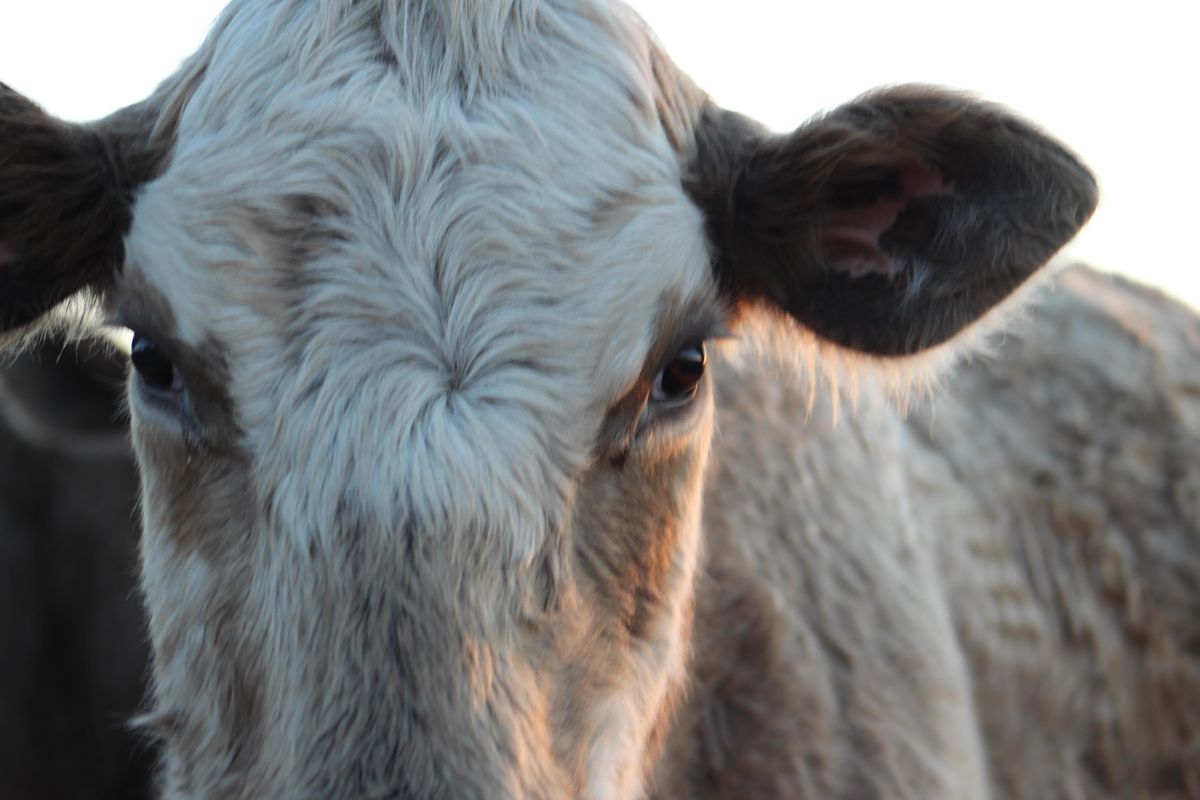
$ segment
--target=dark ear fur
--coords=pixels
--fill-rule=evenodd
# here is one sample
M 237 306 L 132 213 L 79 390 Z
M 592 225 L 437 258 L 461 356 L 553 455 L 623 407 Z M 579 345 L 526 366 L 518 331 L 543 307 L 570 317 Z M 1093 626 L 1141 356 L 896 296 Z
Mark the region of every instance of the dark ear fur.
M 725 289 L 737 300 L 766 301 L 782 309 L 819 336 L 840 345 L 876 355 L 908 355 L 946 341 L 1002 300 L 1052 257 L 1087 222 L 1097 203 L 1097 187 L 1089 171 L 1065 148 L 1001 108 L 944 90 L 910 85 L 874 92 L 784 136 L 771 136 L 743 117 L 711 107 L 700 118 L 687 189 L 708 215 L 710 232 L 719 254 L 718 275 Z
M 166 156 L 166 146 L 154 146 L 151 133 L 155 120 L 148 106 L 134 106 L 93 125 L 74 125 L 56 119 L 10 88 L 0 83 L 0 334 L 31 324 L 62 301 L 87 287 L 102 291 L 115 275 L 123 257 L 123 237 L 131 223 L 130 208 L 135 188 L 155 175 Z

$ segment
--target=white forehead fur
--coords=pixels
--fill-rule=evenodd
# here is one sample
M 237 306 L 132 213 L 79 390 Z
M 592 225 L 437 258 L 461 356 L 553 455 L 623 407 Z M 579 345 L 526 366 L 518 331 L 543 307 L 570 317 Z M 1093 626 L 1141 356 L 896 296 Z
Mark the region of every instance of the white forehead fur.
M 620 7 L 590 2 L 280 2 L 234 2 L 201 52 L 207 68 L 184 112 L 172 167 L 140 197 L 129 242 L 130 263 L 170 304 L 180 338 L 198 346 L 215 341 L 227 355 L 232 399 L 264 501 L 283 529 L 318 539 L 348 507 L 385 525 L 413 524 L 432 531 L 489 531 L 512 562 L 525 564 L 568 506 L 572 473 L 585 466 L 604 408 L 632 384 L 650 347 L 661 306 L 709 292 L 711 283 L 700 215 L 683 193 L 677 161 L 655 116 L 647 44 L 638 21 Z

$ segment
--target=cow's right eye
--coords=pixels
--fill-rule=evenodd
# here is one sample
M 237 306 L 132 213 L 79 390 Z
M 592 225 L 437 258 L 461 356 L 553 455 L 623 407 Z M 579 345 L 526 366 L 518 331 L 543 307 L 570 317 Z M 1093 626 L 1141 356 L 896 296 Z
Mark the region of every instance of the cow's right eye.
M 135 333 L 131 344 L 131 363 L 142 381 L 148 388 L 163 393 L 180 391 L 182 387 L 182 379 L 171 360 L 165 356 L 154 342 L 141 334 Z

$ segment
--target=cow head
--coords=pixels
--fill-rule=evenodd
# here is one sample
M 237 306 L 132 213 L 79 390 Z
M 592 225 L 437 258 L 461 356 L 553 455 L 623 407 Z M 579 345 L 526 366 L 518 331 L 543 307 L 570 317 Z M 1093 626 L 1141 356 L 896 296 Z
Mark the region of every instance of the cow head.
M 736 330 L 750 308 L 784 314 L 826 348 L 893 360 L 943 345 L 1027 280 L 1089 217 L 1097 196 L 1091 176 L 1065 149 L 1002 109 L 940 90 L 907 86 L 868 95 L 781 137 L 715 106 L 673 69 L 629 12 L 593 1 L 429 3 L 237 0 L 195 57 L 145 103 L 87 127 L 60 123 L 9 90 L 0 91 L 0 323 L 9 334 L 36 329 L 59 304 L 89 292 L 114 321 L 134 331 L 129 391 L 134 440 L 143 473 L 142 579 L 154 652 L 154 708 L 146 720 L 166 741 L 165 783 L 169 796 L 637 797 L 685 679 L 703 476 L 715 418 L 704 347 Z

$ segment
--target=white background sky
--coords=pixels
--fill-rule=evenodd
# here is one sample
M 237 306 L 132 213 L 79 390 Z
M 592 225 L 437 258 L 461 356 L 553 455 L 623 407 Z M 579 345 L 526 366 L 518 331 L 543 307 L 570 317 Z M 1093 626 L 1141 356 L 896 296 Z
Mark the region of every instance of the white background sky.
M 1103 196 L 1099 212 L 1070 251 L 1080 259 L 1161 286 L 1200 309 L 1200 248 L 1193 242 L 1200 223 L 1200 157 L 1195 144 L 1200 136 L 1200 19 L 1200 7 L 1185 1 L 1146 0 L 1135 4 L 1047 0 L 1014 0 L 985 4 L 968 0 L 840 1 L 756 0 L 635 0 L 633 4 L 657 31 L 674 59 L 722 104 L 756 117 L 781 131 L 879 84 L 920 81 L 969 89 L 1020 111 L 1072 146 L 1099 175 Z M 143 97 L 196 46 L 225 0 L 4 0 L 0 15 L 0 79 L 67 119 L 91 119 Z

